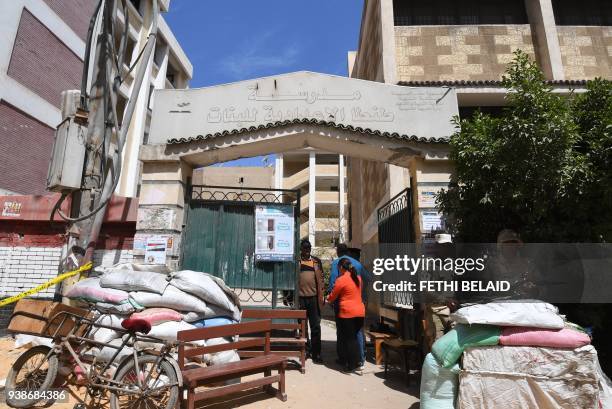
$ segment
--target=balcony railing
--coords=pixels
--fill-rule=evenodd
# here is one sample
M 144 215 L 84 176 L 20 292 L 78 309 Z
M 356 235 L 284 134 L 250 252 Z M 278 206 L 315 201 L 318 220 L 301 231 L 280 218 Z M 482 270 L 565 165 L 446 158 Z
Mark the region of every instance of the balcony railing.
M 283 185 L 285 189 L 296 189 L 301 187 L 309 183 L 309 177 L 310 167 L 307 167 L 290 176 L 284 178 Z M 338 165 L 332 165 L 316 165 L 316 177 L 339 177 L 339 172 Z
M 315 227 L 315 232 L 338 232 L 340 226 L 337 218 L 316 218 Z M 300 226 L 300 239 L 307 238 L 309 233 L 309 222 L 305 220 Z
M 315 204 L 339 204 L 339 192 L 333 191 L 317 191 L 315 198 Z M 301 197 L 300 204 L 300 209 L 303 210 L 309 208 L 310 194 L 307 193 Z M 347 201 L 347 195 L 345 192 L 345 204 Z

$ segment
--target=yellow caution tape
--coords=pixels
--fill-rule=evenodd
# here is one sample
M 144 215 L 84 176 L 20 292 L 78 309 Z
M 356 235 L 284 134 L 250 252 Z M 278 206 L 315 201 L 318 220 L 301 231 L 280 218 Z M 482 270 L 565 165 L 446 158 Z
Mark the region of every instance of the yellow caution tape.
M 61 282 L 66 279 L 82 273 L 92 268 L 92 262 L 89 262 L 75 270 L 70 271 L 62 274 L 43 284 L 14 296 L 4 299 L 0 301 L 0 307 L 13 303 L 21 299 L 39 292 Z

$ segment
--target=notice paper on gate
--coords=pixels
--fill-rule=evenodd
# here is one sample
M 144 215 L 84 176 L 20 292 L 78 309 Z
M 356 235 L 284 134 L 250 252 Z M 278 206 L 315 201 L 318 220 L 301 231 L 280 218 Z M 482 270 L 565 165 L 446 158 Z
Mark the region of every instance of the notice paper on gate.
M 295 231 L 295 224 L 293 207 L 289 205 L 257 205 L 255 208 L 255 257 L 256 261 L 291 261 L 294 259 Z

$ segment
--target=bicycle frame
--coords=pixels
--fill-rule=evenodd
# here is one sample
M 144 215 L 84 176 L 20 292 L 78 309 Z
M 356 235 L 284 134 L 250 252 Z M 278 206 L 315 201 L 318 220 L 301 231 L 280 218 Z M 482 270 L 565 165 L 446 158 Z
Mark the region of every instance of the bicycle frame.
M 124 394 L 138 395 L 150 381 L 150 371 L 144 379 L 137 375 L 138 391 L 126 387 L 127 385 L 104 375 L 111 366 L 116 363 L 121 367 L 129 358 L 125 357 L 119 362 L 115 362 L 121 350 L 128 346 L 132 347 L 133 351 L 131 357 L 134 361 L 136 373 L 140 373 L 138 358 L 147 348 L 140 350 L 136 345 L 141 341 L 162 344 L 161 351 L 150 354 L 157 356 L 155 366 L 159 365 L 163 360 L 169 361 L 175 371 L 178 366 L 170 355 L 171 351 L 176 347 L 176 343 L 170 343 L 155 337 L 144 335 L 138 335 L 134 332 L 98 323 L 88 317 L 94 308 L 90 308 L 86 317 L 66 311 L 59 312 L 50 319 L 44 328 L 43 333 L 47 332 L 51 324 L 61 317 L 60 324 L 51 336 L 54 341 L 54 347 L 49 351 L 48 356 L 54 353 L 65 357 L 67 351 L 81 371 L 88 376 L 86 378 L 88 387 L 115 391 Z M 75 343 L 79 348 L 85 345 L 94 346 L 108 347 L 116 350 L 112 356 L 99 371 L 95 369 L 96 358 L 95 357 L 89 371 L 73 346 Z M 122 342 L 119 346 L 95 340 L 87 337 L 93 328 L 105 328 L 122 333 Z M 65 337 L 58 334 L 68 319 L 74 320 L 75 324 Z M 174 386 L 180 386 L 181 382 L 177 382 L 148 390 L 149 392 Z M 81 336 L 76 334 L 84 325 L 86 329 Z M 41 362 L 35 370 L 40 368 Z M 177 379 L 181 373 L 177 372 Z M 154 381 L 159 379 L 159 375 Z

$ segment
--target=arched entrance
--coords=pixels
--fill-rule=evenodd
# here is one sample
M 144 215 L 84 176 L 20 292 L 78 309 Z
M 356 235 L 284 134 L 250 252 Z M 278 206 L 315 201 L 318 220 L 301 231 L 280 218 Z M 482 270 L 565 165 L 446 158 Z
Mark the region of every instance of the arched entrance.
M 412 222 L 419 226 L 418 190 L 416 186 L 433 163 L 443 163 L 447 158 L 447 139 L 453 131 L 451 118 L 458 113 L 456 95 L 451 88 L 410 88 L 307 72 L 288 74 L 193 90 L 161 90 L 156 92 L 150 136 L 141 150 L 142 172 L 135 253 L 135 258 L 142 257 L 142 244 L 149 235 L 164 235 L 170 238 L 167 262 L 173 268 L 179 267 L 184 235 L 185 211 L 189 202 L 190 177 L 194 168 L 241 158 L 281 153 L 309 147 L 357 159 L 364 169 L 372 163 L 383 163 L 394 169 L 410 169 L 401 175 L 390 171 L 384 180 L 356 180 L 353 200 L 357 200 L 371 184 L 378 184 L 387 190 L 386 200 L 408 187 L 412 179 L 417 205 Z M 362 232 L 372 229 L 371 216 L 352 217 L 353 229 Z

